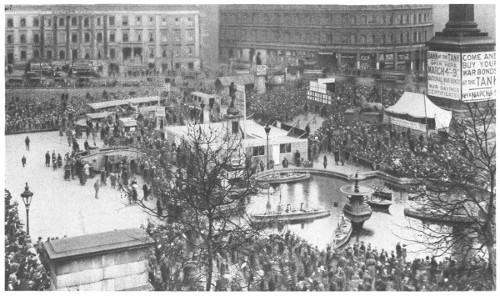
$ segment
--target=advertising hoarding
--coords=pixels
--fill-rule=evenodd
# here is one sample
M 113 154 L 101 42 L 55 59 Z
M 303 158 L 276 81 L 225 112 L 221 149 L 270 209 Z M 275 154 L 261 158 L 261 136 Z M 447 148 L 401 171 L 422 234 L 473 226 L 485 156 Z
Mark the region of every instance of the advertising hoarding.
M 496 98 L 496 52 L 453 53 L 449 52 L 428 51 L 427 55 L 428 75 L 428 94 L 432 96 L 464 101 L 465 102 L 490 100 Z
M 432 51 L 427 51 L 427 58 L 428 90 L 428 94 L 432 96 L 441 97 L 456 100 L 461 100 L 460 61 L 460 53 L 456 53 Z
M 474 53 L 461 53 L 462 99 L 464 102 L 479 101 L 494 99 L 496 98 L 496 52 L 478 52 Z

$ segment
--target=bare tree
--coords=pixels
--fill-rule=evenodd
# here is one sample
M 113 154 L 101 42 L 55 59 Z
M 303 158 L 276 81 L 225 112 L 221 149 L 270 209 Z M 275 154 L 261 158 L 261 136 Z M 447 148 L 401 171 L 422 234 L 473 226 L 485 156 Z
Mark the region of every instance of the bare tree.
M 158 199 L 158 209 L 151 208 L 141 201 L 137 201 L 145 210 L 157 216 L 160 221 L 154 225 L 153 236 L 161 246 L 157 257 L 169 262 L 168 271 L 162 273 L 168 290 L 179 290 L 183 285 L 178 282 L 180 274 L 203 266 L 196 272 L 189 272 L 190 276 L 184 275 L 184 286 L 192 289 L 204 282 L 206 291 L 213 289 L 215 266 L 218 256 L 224 253 L 235 261 L 245 262 L 255 251 L 262 229 L 253 225 L 245 209 L 247 203 L 252 192 L 253 174 L 251 163 L 241 142 L 241 136 L 229 134 L 225 127 L 220 130 L 213 128 L 203 129 L 198 125 L 188 126 L 188 132 L 179 147 L 168 145 L 155 145 L 153 140 L 147 138 L 141 147 L 146 159 L 158 166 L 152 182 L 153 193 Z
M 403 162 L 413 173 L 422 186 L 421 194 L 428 210 L 432 211 L 435 219 L 443 221 L 444 225 L 417 223 L 411 226 L 421 232 L 427 246 L 437 255 L 443 255 L 451 253 L 457 254 L 458 263 L 461 268 L 456 269 L 463 271 L 462 276 L 467 276 L 467 281 L 461 281 L 457 275 L 457 283 L 466 289 L 482 286 L 494 287 L 495 281 L 496 256 L 495 252 L 496 240 L 496 200 L 496 154 L 495 131 L 496 115 L 494 102 L 490 101 L 480 104 L 465 104 L 466 110 L 454 117 L 448 137 L 429 137 L 427 145 L 427 151 L 417 152 L 416 158 Z M 471 270 L 478 264 L 471 264 L 472 257 L 477 255 L 488 258 L 486 267 L 473 274 Z

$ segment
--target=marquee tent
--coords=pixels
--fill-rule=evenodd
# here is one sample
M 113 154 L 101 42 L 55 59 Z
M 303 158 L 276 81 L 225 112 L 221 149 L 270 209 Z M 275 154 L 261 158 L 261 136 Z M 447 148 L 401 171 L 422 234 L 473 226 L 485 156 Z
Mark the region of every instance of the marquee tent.
M 391 123 L 401 126 L 425 131 L 425 119 L 431 120 L 428 123 L 435 122 L 434 128 L 429 127 L 429 129 L 433 129 L 437 130 L 444 129 L 448 129 L 452 118 L 452 112 L 444 110 L 437 106 L 426 96 L 419 93 L 405 92 L 395 105 L 389 107 L 385 110 L 386 114 L 390 116 Z

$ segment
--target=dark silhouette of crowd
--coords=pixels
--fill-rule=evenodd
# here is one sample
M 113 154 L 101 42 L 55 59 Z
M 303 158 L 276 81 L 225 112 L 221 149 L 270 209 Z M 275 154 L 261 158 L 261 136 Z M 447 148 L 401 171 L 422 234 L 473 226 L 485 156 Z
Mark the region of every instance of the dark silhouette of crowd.
M 18 206 L 17 202 L 12 202 L 12 197 L 9 191 L 5 189 L 5 291 L 14 291 L 19 290 L 26 291 L 30 290 L 35 291 L 48 290 L 50 286 L 50 279 L 38 256 L 40 243 L 36 243 L 36 248 L 31 241 L 31 239 L 23 229 L 23 225 L 19 219 Z

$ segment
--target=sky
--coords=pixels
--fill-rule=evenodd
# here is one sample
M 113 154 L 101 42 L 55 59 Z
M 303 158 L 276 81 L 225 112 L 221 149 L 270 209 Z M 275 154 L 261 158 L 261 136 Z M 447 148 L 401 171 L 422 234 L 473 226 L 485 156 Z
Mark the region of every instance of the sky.
M 495 5 L 491 4 L 475 4 L 474 9 L 474 19 L 477 24 L 479 29 L 483 32 L 487 32 L 491 38 L 495 39 L 496 30 L 495 29 Z M 448 4 L 440 4 L 438 5 L 434 5 L 434 28 L 435 32 L 441 32 L 445 27 L 445 25 L 448 20 Z

